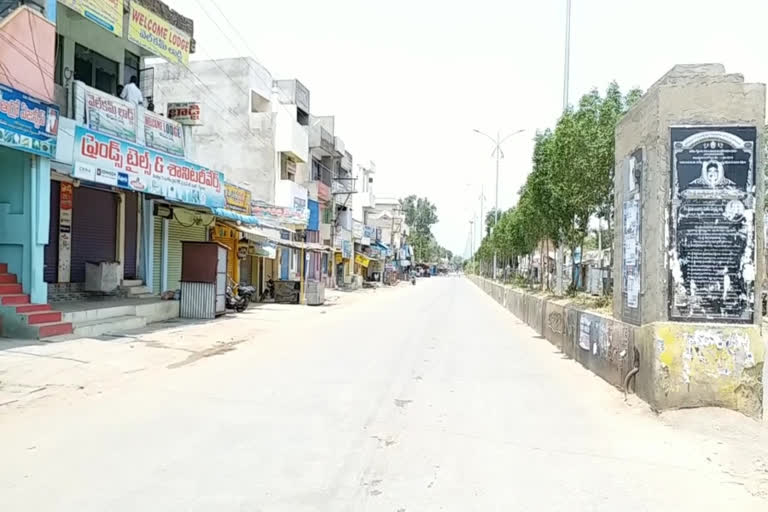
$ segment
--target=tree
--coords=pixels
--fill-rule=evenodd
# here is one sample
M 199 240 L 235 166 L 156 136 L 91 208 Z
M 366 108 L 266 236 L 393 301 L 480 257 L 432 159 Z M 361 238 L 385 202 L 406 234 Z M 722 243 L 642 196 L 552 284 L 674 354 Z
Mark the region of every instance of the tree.
M 489 236 L 492 230 L 496 223 L 496 212 L 497 212 L 496 208 L 492 208 L 486 213 L 485 220 L 486 232 L 485 236 Z M 501 211 L 499 209 L 499 215 L 501 215 Z
M 438 222 L 437 209 L 426 197 L 422 198 L 415 195 L 411 195 L 399 200 L 401 210 L 405 213 L 406 221 L 411 230 L 410 240 L 414 250 L 414 256 L 417 261 L 433 261 L 440 257 L 439 246 L 434 239 L 431 230 L 432 226 Z

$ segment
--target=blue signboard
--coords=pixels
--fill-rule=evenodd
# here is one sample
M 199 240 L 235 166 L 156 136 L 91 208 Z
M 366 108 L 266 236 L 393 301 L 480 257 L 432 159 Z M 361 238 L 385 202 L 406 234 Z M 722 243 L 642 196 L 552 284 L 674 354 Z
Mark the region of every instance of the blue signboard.
M 59 120 L 59 111 L 58 106 L 41 101 L 10 87 L 0 84 L 0 144 L 19 150 L 51 158 L 55 155 Z
M 156 151 L 150 148 L 99 133 L 78 125 L 75 130 L 74 147 L 74 163 L 73 176 L 84 180 L 157 195 L 175 201 L 212 208 L 223 208 L 225 204 L 224 179 L 223 173 L 211 170 L 187 161 L 180 157 Z
M 308 206 L 310 214 L 307 228 L 308 230 L 319 231 L 319 206 L 318 202 L 313 200 L 308 200 Z

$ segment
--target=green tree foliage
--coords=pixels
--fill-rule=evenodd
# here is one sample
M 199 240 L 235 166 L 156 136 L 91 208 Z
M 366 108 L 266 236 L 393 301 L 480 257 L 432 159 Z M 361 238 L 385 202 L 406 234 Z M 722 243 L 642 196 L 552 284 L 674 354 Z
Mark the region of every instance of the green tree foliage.
M 642 97 L 642 92 L 636 89 L 623 96 L 617 83 L 612 83 L 602 96 L 596 89 L 583 96 L 576 107 L 565 111 L 554 130 L 539 131 L 536 135 L 532 161 L 532 170 L 520 192 L 520 198 L 516 207 L 500 215 L 498 228 L 486 234 L 475 256 L 481 262 L 491 261 L 495 250 L 503 260 L 514 263 L 518 257 L 530 254 L 544 241 L 564 244 L 573 250 L 581 246 L 587 236 L 590 217 L 597 216 L 612 222 L 613 208 L 614 131 L 619 118 Z
M 399 200 L 400 206 L 406 217 L 406 223 L 410 228 L 410 243 L 414 250 L 414 256 L 417 262 L 435 262 L 439 259 L 447 256 L 450 252 L 439 246 L 434 238 L 431 230 L 433 225 L 438 222 L 437 209 L 426 197 L 422 198 L 415 195 L 411 195 Z

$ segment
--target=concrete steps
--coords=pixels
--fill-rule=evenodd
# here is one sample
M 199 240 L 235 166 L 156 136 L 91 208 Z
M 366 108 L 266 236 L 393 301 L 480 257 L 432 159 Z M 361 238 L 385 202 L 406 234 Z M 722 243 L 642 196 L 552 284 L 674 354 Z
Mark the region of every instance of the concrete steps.
M 133 315 L 125 315 L 99 319 L 80 321 L 74 325 L 73 333 L 77 336 L 88 337 L 94 337 L 105 334 L 118 333 L 134 329 L 138 329 L 147 326 L 147 319 Z
M 1 325 L 0 332 L 2 336 L 29 339 L 44 339 L 52 336 L 65 335 L 72 332 L 72 323 L 63 321 L 61 312 L 53 311 L 49 304 L 30 304 L 30 296 L 23 293 L 22 286 L 17 280 L 17 276 L 8 272 L 7 264 L 0 262 L 0 315 Z
M 62 311 L 62 320 L 72 324 L 74 334 L 78 336 L 93 337 L 109 333 L 118 333 L 144 327 L 152 323 L 163 321 L 179 317 L 179 303 L 175 301 L 161 301 L 157 300 L 150 302 L 138 301 L 135 296 L 132 301 L 115 300 L 113 304 L 106 300 L 93 307 L 72 311 Z

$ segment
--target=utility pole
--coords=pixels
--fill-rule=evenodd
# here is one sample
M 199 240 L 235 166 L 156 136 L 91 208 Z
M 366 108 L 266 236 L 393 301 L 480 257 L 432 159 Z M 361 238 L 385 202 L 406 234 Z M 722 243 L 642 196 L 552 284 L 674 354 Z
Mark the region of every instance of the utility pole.
M 471 253 L 470 255 L 473 266 L 474 266 L 475 260 L 475 254 L 474 243 L 475 239 L 474 226 L 474 221 L 472 218 L 470 221 L 469 219 L 470 229 L 470 247 Z
M 502 144 L 511 137 L 524 131 L 523 129 L 515 131 L 503 138 L 502 139 L 500 131 L 497 131 L 497 136 L 495 138 L 479 130 L 475 129 L 473 131 L 486 137 L 492 141 L 494 145 L 494 150 L 491 155 L 495 157 L 496 164 L 495 185 L 495 221 L 493 229 L 496 229 L 499 217 L 499 206 L 498 202 L 499 190 L 499 177 L 500 159 L 505 157 L 502 150 Z M 493 278 L 496 279 L 497 275 L 497 251 L 494 249 L 493 262 Z
M 484 197 L 484 189 L 481 184 L 481 193 L 479 198 L 480 200 L 480 214 L 479 233 L 480 231 L 479 237 L 479 241 L 481 244 L 484 237 L 485 229 L 484 203 L 485 198 Z
M 566 0 L 566 17 L 565 40 L 564 72 L 563 95 L 563 104 L 562 108 L 564 113 L 568 109 L 569 99 L 570 52 L 571 15 L 572 4 L 572 0 Z M 563 271 L 563 252 L 562 241 L 558 240 L 556 268 L 557 275 L 556 286 L 556 293 L 561 296 L 564 292 Z

